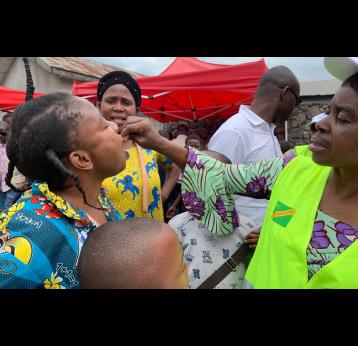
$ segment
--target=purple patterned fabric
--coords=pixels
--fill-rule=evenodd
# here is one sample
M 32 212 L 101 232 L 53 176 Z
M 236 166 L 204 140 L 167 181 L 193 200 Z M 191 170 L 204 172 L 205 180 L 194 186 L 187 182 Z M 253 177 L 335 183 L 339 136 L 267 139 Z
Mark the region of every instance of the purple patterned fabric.
M 297 156 L 286 156 L 288 157 L 284 157 L 283 160 L 282 164 L 282 168 L 286 167 L 286 166 L 292 159 L 296 157 Z
M 217 212 L 220 216 L 222 221 L 225 222 L 227 222 L 227 212 L 223 201 L 220 196 L 217 196 L 217 201 L 216 199 L 215 207 Z
M 309 265 L 318 265 L 323 266 L 329 263 L 330 262 L 326 260 L 322 260 L 323 259 L 319 260 L 310 260 L 306 263 Z
M 337 220 L 331 216 L 330 216 L 319 210 L 316 217 L 310 242 L 307 252 L 308 276 L 309 280 L 323 267 L 331 262 L 352 244 L 358 237 L 358 228 Z
M 204 167 L 204 163 L 202 161 L 196 162 L 197 160 L 197 156 L 195 152 L 192 148 L 189 147 L 189 150 L 187 160 L 187 164 L 192 168 L 196 165 L 197 168 L 199 169 L 203 169 Z
M 197 197 L 195 192 L 187 192 L 189 191 L 182 193 L 182 197 L 184 205 L 191 215 L 200 220 L 203 215 L 205 211 L 205 202 L 198 197 Z
M 265 198 L 269 199 L 270 195 L 270 192 L 267 187 L 266 182 L 266 178 L 264 177 L 259 177 L 247 184 L 246 189 L 246 196 L 256 198 Z
M 336 237 L 340 244 L 339 248 L 346 247 L 350 245 L 357 239 L 358 235 L 358 227 L 354 227 L 339 221 L 335 225 L 335 231 L 337 232 Z
M 234 227 L 238 227 L 240 226 L 239 217 L 239 216 L 235 207 L 234 208 L 232 212 L 232 223 Z
M 187 165 L 188 163 L 190 167 L 193 168 L 196 162 L 197 156 L 195 152 L 190 148 L 189 149 L 187 160 Z
M 322 221 L 316 221 L 314 224 L 314 228 L 312 234 L 312 236 L 310 242 L 311 247 L 317 249 L 326 249 L 330 245 L 330 241 L 327 235 L 327 231 L 324 230 L 326 224 Z

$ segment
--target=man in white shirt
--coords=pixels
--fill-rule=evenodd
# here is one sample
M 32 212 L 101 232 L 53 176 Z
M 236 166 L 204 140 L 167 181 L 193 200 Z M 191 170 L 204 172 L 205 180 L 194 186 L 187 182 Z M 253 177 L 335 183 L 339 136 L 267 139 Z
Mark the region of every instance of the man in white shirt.
M 295 107 L 299 105 L 302 101 L 299 97 L 300 89 L 300 85 L 298 80 L 291 70 L 284 66 L 276 66 L 265 73 L 261 79 L 253 101 L 250 107 L 242 105 L 238 113 L 230 118 L 218 129 L 209 142 L 208 149 L 222 153 L 230 159 L 233 164 L 250 164 L 264 160 L 282 156 L 282 152 L 278 141 L 274 133 L 275 126 L 274 122 L 282 123 L 288 119 Z M 250 219 L 258 226 L 262 225 L 268 203 L 268 201 L 239 196 L 236 201 L 236 206 L 238 211 Z

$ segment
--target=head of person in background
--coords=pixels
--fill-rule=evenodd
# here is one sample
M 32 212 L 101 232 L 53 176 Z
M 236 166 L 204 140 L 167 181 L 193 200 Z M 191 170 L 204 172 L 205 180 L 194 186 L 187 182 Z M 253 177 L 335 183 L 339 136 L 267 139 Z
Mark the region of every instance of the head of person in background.
M 176 138 L 178 134 L 177 126 L 176 124 L 172 124 L 172 125 L 169 130 L 169 139 L 171 140 Z
M 159 130 L 158 132 L 161 136 L 166 138 L 169 139 L 169 135 L 167 131 L 163 130 Z
M 120 134 L 126 120 L 129 116 L 136 115 L 139 110 L 141 103 L 141 90 L 138 83 L 129 73 L 122 71 L 113 71 L 105 75 L 99 80 L 97 90 L 97 97 L 98 101 L 97 105 L 100 112 L 105 119 L 116 123 L 118 127 L 118 133 Z
M 199 134 L 200 138 L 202 138 L 204 142 L 207 142 L 209 139 L 209 134 L 210 136 L 208 128 L 203 127 L 199 127 Z
M 177 124 L 177 136 L 179 135 L 183 135 L 187 136 L 189 131 L 189 126 L 186 122 L 182 121 Z
M 0 144 L 5 144 L 7 139 L 9 128 L 9 124 L 4 121 L 0 121 Z
M 199 135 L 199 126 L 200 128 L 198 121 L 195 121 L 191 122 L 189 131 L 189 135 L 191 134 L 195 134 Z
M 81 288 L 118 289 L 183 289 L 188 287 L 188 267 L 183 258 L 183 253 L 177 235 L 170 226 L 154 219 L 144 218 L 136 218 L 115 222 L 111 222 L 101 226 L 90 234 L 83 246 L 79 260 L 79 276 Z
M 7 112 L 3 117 L 3 119 L 1 119 L 9 125 L 10 126 L 11 124 L 12 115 L 11 117 L 12 113 L 13 112 Z
M 251 107 L 256 114 L 260 115 L 263 109 L 264 110 L 270 109 L 270 113 L 265 120 L 268 122 L 282 123 L 288 120 L 293 111 L 302 101 L 299 96 L 300 92 L 300 84 L 297 78 L 291 70 L 284 66 L 277 66 L 268 70 L 261 78 L 254 97 Z
M 201 148 L 201 142 L 200 137 L 194 134 L 190 134 L 186 139 L 186 141 L 185 143 L 186 147 L 190 146 L 198 150 L 202 149 Z

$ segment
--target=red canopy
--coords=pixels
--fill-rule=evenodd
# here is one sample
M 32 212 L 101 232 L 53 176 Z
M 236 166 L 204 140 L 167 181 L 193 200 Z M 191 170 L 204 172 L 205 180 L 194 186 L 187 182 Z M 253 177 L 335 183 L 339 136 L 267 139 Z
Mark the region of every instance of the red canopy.
M 226 119 L 238 111 L 240 104 L 250 104 L 252 100 L 261 77 L 268 69 L 263 58 L 259 61 L 235 65 L 226 65 L 206 63 L 194 58 L 176 58 L 160 75 L 156 76 L 136 78 L 142 90 L 142 100 L 141 111 L 159 121 L 164 122 L 183 120 L 200 120 L 214 116 Z M 73 94 L 87 98 L 91 101 L 97 101 L 96 92 L 98 82 L 81 83 L 73 82 Z
M 17 106 L 25 101 L 26 92 L 25 91 L 17 90 L 1 86 L 0 87 L 0 111 L 2 111 L 6 112 L 14 110 Z M 43 95 L 43 93 L 39 92 L 35 92 L 33 96 L 35 98 Z

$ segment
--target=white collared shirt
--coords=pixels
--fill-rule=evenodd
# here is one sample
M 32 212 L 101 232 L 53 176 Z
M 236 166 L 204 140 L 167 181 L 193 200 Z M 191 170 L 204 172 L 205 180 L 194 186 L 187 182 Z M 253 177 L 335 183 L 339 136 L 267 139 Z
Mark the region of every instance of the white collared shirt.
M 222 153 L 230 159 L 233 164 L 250 164 L 265 160 L 272 159 L 283 155 L 277 139 L 274 134 L 275 124 L 269 124 L 251 110 L 249 107 L 242 105 L 238 113 L 227 120 L 216 132 L 211 139 L 208 145 L 208 149 Z M 257 225 L 262 225 L 268 202 L 267 200 L 262 200 L 239 196 L 236 201 L 236 205 L 240 213 L 246 216 L 253 221 Z

